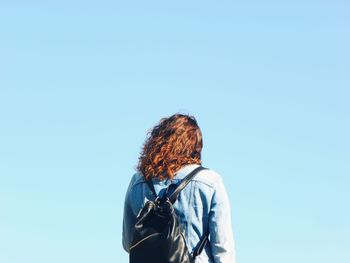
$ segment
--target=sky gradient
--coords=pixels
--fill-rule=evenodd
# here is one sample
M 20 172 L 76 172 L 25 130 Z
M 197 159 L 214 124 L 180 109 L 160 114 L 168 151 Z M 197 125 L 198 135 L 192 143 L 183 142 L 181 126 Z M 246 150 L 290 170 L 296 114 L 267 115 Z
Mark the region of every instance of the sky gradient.
M 39 2 L 1 1 L 0 9 L 0 263 L 64 263 L 128 262 L 121 244 L 121 225 L 124 193 L 137 163 L 140 150 L 148 132 L 161 118 L 179 112 L 194 115 L 198 120 L 204 138 L 203 165 L 222 174 L 230 197 L 238 263 L 311 263 L 350 263 L 350 211 L 349 207 L 350 163 L 350 103 L 350 4 L 346 1 L 260 1 L 142 1 L 75 1 Z

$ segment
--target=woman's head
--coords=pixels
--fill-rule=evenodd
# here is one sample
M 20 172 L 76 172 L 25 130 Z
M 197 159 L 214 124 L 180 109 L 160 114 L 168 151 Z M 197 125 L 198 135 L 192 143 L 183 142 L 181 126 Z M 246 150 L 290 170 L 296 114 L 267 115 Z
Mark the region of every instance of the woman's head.
M 200 129 L 195 118 L 192 116 L 180 114 L 175 114 L 169 117 L 161 119 L 159 123 L 151 130 L 142 150 L 137 168 L 147 179 L 150 177 L 156 177 L 160 179 L 169 178 L 171 179 L 174 173 L 183 166 L 189 164 L 201 164 L 202 136 Z

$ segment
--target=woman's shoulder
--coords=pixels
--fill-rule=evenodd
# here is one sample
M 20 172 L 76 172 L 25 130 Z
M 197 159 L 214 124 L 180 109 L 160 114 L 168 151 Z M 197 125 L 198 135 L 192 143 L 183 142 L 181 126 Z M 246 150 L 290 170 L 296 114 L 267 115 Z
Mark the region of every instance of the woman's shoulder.
M 216 171 L 212 169 L 206 168 L 208 169 L 202 170 L 195 176 L 194 181 L 200 182 L 205 184 L 211 187 L 215 188 L 218 183 L 222 183 L 222 176 Z
M 136 171 L 132 176 L 130 181 L 130 185 L 131 187 L 135 186 L 135 185 L 143 182 L 144 181 L 144 177 L 142 173 L 138 171 Z

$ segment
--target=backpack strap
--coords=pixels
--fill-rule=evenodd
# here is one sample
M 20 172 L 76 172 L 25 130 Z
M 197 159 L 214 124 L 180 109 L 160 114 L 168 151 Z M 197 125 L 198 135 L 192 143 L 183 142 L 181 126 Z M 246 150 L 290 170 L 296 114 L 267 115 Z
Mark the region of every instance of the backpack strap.
M 209 239 L 209 225 L 207 230 L 208 231 L 206 231 L 204 236 L 203 236 L 198 244 L 195 248 L 192 254 L 192 259 L 194 259 L 200 254 L 201 254 L 202 251 L 207 243 Z
M 173 204 L 174 204 L 177 199 L 179 194 L 187 185 L 196 175 L 199 171 L 203 170 L 207 170 L 207 168 L 200 166 L 196 168 L 193 171 L 187 175 L 176 188 L 169 197 L 170 202 Z
M 151 178 L 148 179 L 148 181 L 145 177 L 145 181 L 146 183 L 149 187 L 153 194 L 156 199 L 157 197 L 157 196 L 153 183 Z
M 200 166 L 196 168 L 184 178 L 169 197 L 169 200 L 174 204 L 177 199 L 179 194 L 187 185 L 195 176 L 199 171 L 207 169 L 201 166 Z M 147 180 L 145 177 L 145 181 L 148 186 L 152 192 L 155 198 L 157 198 L 157 195 L 151 178 Z
M 179 194 L 188 184 L 197 174 L 199 172 L 203 170 L 207 170 L 209 169 L 204 167 L 200 166 L 196 168 L 184 178 L 169 197 L 169 199 L 171 203 L 175 203 L 179 195 Z M 192 254 L 192 258 L 194 259 L 201 253 L 205 246 L 208 241 L 209 235 L 209 227 L 194 250 Z

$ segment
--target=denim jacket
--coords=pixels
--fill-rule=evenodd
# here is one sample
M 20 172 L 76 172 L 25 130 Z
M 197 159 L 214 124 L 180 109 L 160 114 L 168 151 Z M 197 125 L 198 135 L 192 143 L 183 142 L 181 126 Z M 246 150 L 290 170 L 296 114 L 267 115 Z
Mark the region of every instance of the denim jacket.
M 228 197 L 221 176 L 217 173 L 211 170 L 201 170 L 179 195 L 178 200 L 174 203 L 174 207 L 182 227 L 188 250 L 192 253 L 208 227 L 210 233 L 209 240 L 201 254 L 195 259 L 195 263 L 235 263 L 235 251 L 231 220 L 231 211 Z M 124 206 L 123 229 L 123 247 L 128 252 L 132 239 L 132 229 L 136 221 L 136 217 L 143 206 L 148 200 L 154 200 L 154 196 L 140 173 L 136 173 L 132 178 L 127 191 Z M 170 183 L 178 183 L 189 173 L 200 165 L 192 164 L 183 167 L 177 172 L 172 180 L 166 179 L 165 180 L 153 179 L 153 183 L 157 194 L 161 194 Z

